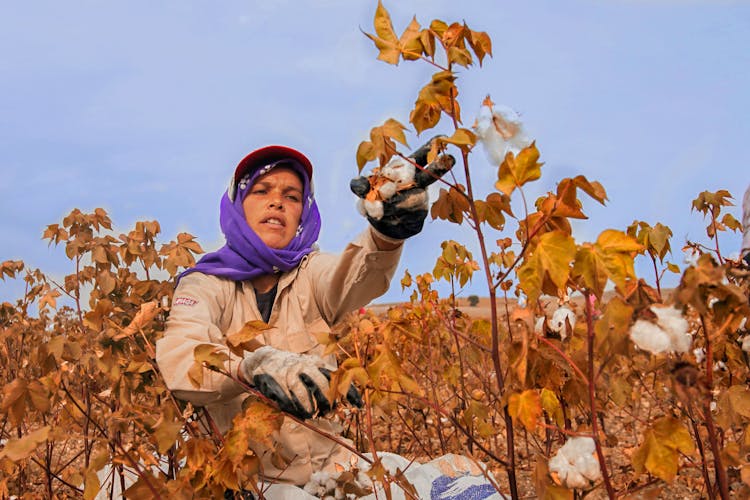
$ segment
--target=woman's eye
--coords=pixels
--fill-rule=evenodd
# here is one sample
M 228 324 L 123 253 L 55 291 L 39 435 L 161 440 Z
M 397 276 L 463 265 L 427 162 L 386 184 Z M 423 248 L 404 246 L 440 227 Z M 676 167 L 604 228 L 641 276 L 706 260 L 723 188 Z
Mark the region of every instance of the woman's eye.
M 297 202 L 301 201 L 300 200 L 299 197 L 295 195 L 289 195 L 286 197 L 292 201 Z

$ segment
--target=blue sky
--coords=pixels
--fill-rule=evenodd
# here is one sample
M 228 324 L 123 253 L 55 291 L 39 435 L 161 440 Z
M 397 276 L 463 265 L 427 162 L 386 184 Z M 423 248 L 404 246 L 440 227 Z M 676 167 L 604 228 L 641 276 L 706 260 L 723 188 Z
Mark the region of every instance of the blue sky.
M 421 64 L 385 65 L 361 30 L 371 32 L 376 2 L 344 0 L 268 0 L 262 1 L 2 2 L 0 10 L 0 260 L 19 259 L 58 278 L 72 271 L 62 248 L 48 247 L 40 238 L 45 225 L 58 222 L 72 209 L 106 208 L 120 232 L 127 232 L 137 220 L 159 220 L 165 242 L 183 230 L 195 235 L 207 251 L 223 243 L 218 224 L 218 202 L 234 165 L 249 151 L 272 142 L 302 149 L 314 161 L 317 195 L 323 218 L 320 245 L 326 251 L 338 251 L 366 225 L 357 213 L 347 183 L 356 173 L 355 150 L 372 128 L 391 116 L 405 124 L 419 88 L 430 79 L 431 69 Z M 690 212 L 690 203 L 702 190 L 728 189 L 738 201 L 749 182 L 750 3 L 723 1 L 490 1 L 399 0 L 385 2 L 399 33 L 414 15 L 425 26 L 432 18 L 467 22 L 472 29 L 491 34 L 494 57 L 460 74 L 458 83 L 465 124 L 470 126 L 485 94 L 519 112 L 542 153 L 543 177 L 526 191 L 529 201 L 554 188 L 559 178 L 581 174 L 604 184 L 610 198 L 605 208 L 583 200 L 590 220 L 575 225 L 578 241 L 592 240 L 605 228 L 623 229 L 635 219 L 668 224 L 674 232 L 672 261 L 682 263 L 680 248 L 685 240 L 706 241 L 702 215 Z M 469 230 L 436 220 L 406 244 L 404 259 L 385 301 L 402 300 L 398 279 L 407 267 L 413 275 L 431 270 L 444 238 L 470 242 Z M 477 185 L 492 186 L 497 172 L 479 151 L 471 160 Z M 0 300 L 9 300 L 21 293 L 19 283 L 0 283 Z M 740 235 L 721 236 L 726 253 L 739 249 Z M 486 293 L 479 275 L 463 294 Z M 409 144 L 416 147 L 425 139 L 410 135 Z M 638 267 L 650 281 L 649 266 Z

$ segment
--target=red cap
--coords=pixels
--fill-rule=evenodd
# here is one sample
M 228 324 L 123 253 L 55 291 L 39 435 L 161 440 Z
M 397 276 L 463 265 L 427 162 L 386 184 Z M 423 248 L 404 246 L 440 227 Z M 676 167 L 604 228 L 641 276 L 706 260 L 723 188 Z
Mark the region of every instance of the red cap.
M 249 171 L 255 168 L 269 164 L 284 159 L 291 159 L 295 160 L 301 164 L 307 173 L 308 180 L 312 179 L 313 166 L 309 159 L 305 155 L 298 151 L 288 147 L 276 145 L 271 145 L 255 150 L 242 159 L 235 170 L 234 179 L 235 184 Z

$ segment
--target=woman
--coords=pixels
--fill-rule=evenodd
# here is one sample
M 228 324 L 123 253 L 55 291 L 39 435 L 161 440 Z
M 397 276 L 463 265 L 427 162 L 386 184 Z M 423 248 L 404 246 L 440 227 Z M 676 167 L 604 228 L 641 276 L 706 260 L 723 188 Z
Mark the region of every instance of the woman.
M 194 347 L 211 343 L 229 355 L 228 369 L 276 401 L 283 410 L 303 418 L 325 414 L 330 409 L 325 395 L 328 383 L 323 371 L 336 369 L 334 359 L 322 359 L 323 349 L 314 338 L 316 333 L 327 332 L 349 312 L 361 307 L 386 292 L 399 260 L 403 239 L 420 231 L 427 212 L 423 187 L 412 188 L 422 193 L 423 202 L 399 208 L 396 200 L 387 207 L 385 217 L 373 222 L 380 230 L 369 227 L 338 256 L 322 253 L 314 247 L 320 230 L 320 218 L 312 187 L 312 164 L 301 152 L 282 146 L 268 146 L 250 153 L 238 165 L 220 205 L 220 223 L 227 245 L 205 257 L 179 277 L 165 334 L 156 344 L 156 359 L 169 389 L 179 398 L 206 409 L 222 433 L 228 430 L 246 395 L 241 385 L 228 377 L 205 370 L 200 389 L 192 385 L 188 373 L 194 362 Z M 272 464 L 269 450 L 252 447 L 261 457 L 264 477 L 296 484 L 305 484 L 313 471 L 332 469 L 334 463 L 348 461 L 349 451 L 286 418 L 277 437 L 277 452 L 290 464 L 282 470 Z M 226 348 L 226 337 L 253 320 L 262 320 L 271 327 L 257 338 L 259 348 L 241 359 Z M 340 432 L 340 426 L 319 417 L 314 423 L 331 434 Z

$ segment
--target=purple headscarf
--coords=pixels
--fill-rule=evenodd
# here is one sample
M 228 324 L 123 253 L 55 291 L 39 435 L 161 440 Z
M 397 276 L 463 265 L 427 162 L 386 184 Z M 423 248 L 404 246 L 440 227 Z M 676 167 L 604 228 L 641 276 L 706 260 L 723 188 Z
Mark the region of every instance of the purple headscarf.
M 189 273 L 196 272 L 223 277 L 236 281 L 250 280 L 260 276 L 290 271 L 298 266 L 303 257 L 311 252 L 319 234 L 321 221 L 311 182 L 304 167 L 294 160 L 282 159 L 250 171 L 238 182 L 233 202 L 229 196 L 229 190 L 223 194 L 220 205 L 220 225 L 226 239 L 226 244 L 217 251 L 204 255 L 195 266 L 185 271 L 179 276 L 177 281 Z M 245 197 L 258 178 L 277 166 L 282 166 L 293 169 L 303 181 L 303 207 L 297 232 L 289 244 L 281 250 L 268 247 L 247 223 L 242 203 Z

